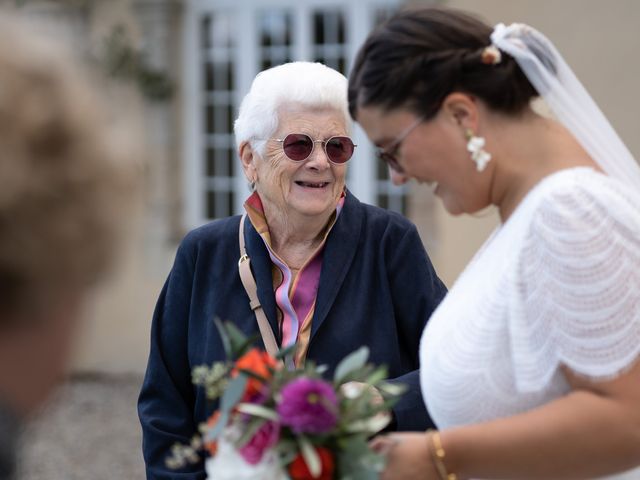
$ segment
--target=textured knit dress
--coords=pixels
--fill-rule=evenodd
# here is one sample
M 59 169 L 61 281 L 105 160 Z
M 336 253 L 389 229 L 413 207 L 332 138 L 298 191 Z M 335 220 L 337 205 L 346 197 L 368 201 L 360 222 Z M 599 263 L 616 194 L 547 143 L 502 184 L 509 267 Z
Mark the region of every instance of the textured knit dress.
M 559 171 L 545 178 L 529 192 L 506 222 L 498 227 L 469 264 L 431 318 L 422 336 L 420 351 L 422 392 L 428 409 L 440 429 L 486 421 L 529 411 L 566 394 L 569 387 L 560 369 L 563 364 L 579 374 L 595 380 L 612 379 L 629 369 L 640 357 L 640 193 L 621 183 L 590 168 L 581 167 Z M 640 479 L 640 468 L 607 479 Z

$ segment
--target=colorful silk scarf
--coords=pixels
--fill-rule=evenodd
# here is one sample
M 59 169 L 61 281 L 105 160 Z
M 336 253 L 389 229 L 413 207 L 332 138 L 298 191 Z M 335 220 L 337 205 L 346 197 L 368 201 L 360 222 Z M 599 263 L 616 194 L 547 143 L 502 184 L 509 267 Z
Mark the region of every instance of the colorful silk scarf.
M 322 264 L 324 247 L 327 237 L 337 218 L 344 204 L 345 199 L 344 192 L 338 202 L 335 213 L 331 217 L 324 232 L 322 242 L 310 256 L 304 262 L 297 275 L 294 275 L 288 265 L 272 249 L 269 229 L 261 200 L 256 191 L 245 202 L 244 207 L 252 224 L 263 240 L 271 258 L 276 303 L 278 308 L 278 319 L 282 339 L 281 348 L 286 348 L 298 343 L 294 355 L 285 362 L 289 368 L 303 365 L 309 345 L 310 335 Z

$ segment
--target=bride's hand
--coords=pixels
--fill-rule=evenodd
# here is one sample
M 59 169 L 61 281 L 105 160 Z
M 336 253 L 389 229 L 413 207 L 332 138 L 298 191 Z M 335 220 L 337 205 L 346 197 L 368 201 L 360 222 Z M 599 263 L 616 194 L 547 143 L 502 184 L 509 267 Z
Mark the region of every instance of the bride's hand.
M 407 432 L 405 433 L 395 433 L 380 435 L 371 440 L 370 447 L 377 453 L 384 455 L 387 460 L 386 467 L 380 476 L 380 480 L 391 480 L 395 479 L 412 480 L 438 480 L 439 476 L 433 464 L 427 443 L 428 439 L 426 433 L 416 432 Z

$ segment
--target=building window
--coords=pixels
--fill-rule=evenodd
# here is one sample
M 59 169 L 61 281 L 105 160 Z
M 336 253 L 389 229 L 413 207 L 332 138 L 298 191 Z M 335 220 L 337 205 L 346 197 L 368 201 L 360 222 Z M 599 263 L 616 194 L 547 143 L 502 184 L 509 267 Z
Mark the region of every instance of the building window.
M 290 11 L 272 11 L 262 11 L 259 15 L 260 34 L 259 38 L 260 44 L 259 54 L 260 58 L 258 71 L 264 70 L 277 65 L 293 61 L 292 40 L 292 30 L 293 16 Z
M 344 13 L 340 10 L 332 9 L 330 10 L 317 10 L 313 13 L 312 32 L 311 39 L 313 47 L 313 60 L 324 64 L 347 75 L 347 59 L 345 25 Z
M 204 215 L 210 219 L 228 216 L 232 213 L 236 194 L 234 180 L 236 166 L 235 143 L 233 133 L 233 123 L 236 111 L 234 89 L 235 91 L 234 64 L 237 52 L 231 30 L 233 16 L 223 11 L 204 15 L 200 23 L 201 53 L 201 72 L 203 95 L 203 103 L 202 107 L 204 135 L 202 159 L 205 163 L 202 199 L 204 206 Z
M 259 71 L 290 61 L 304 60 L 321 62 L 347 75 L 355 52 L 371 29 L 394 11 L 398 4 L 397 0 L 280 0 L 190 0 L 184 53 L 188 70 L 185 97 L 187 124 L 185 146 L 188 170 L 185 175 L 186 183 L 188 227 L 192 227 L 213 219 L 240 213 L 244 199 L 248 194 L 243 172 L 236 152 L 233 125 L 241 100 Z M 347 185 L 363 201 L 406 214 L 406 188 L 392 186 L 386 167 L 376 160 L 372 147 L 360 129 L 356 129 L 355 140 L 359 145 L 350 164 Z

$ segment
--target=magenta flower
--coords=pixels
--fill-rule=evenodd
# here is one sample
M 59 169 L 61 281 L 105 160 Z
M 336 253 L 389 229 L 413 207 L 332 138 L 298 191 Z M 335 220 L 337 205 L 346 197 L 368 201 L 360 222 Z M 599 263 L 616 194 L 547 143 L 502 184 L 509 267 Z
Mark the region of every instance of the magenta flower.
M 276 444 L 279 439 L 280 433 L 280 426 L 277 422 L 267 421 L 260 428 L 249 441 L 238 450 L 240 454 L 246 462 L 252 465 L 259 463 L 266 451 L 272 446 Z
M 296 433 L 324 433 L 329 431 L 337 424 L 337 408 L 338 400 L 332 385 L 322 380 L 306 378 L 299 378 L 287 384 L 281 391 L 281 399 L 277 407 L 277 411 L 280 416 L 282 424 L 288 426 Z

